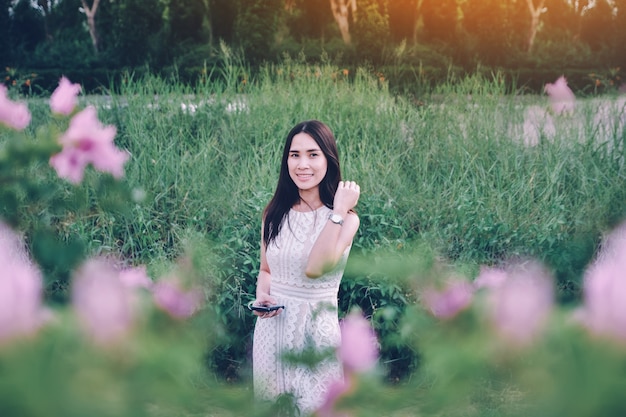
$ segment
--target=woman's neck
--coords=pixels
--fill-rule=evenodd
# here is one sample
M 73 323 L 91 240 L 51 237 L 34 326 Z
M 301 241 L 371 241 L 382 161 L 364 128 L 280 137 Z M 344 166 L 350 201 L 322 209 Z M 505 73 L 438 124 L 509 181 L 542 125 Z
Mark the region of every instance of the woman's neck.
M 298 211 L 312 211 L 316 210 L 324 205 L 320 198 L 319 193 L 308 193 L 300 192 L 300 197 L 299 201 L 292 207 Z

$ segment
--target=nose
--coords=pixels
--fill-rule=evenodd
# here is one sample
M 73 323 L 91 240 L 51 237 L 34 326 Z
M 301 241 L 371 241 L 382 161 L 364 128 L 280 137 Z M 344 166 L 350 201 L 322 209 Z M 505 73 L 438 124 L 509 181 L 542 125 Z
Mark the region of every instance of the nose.
M 308 168 L 309 164 L 308 158 L 304 157 L 300 157 L 302 158 L 299 158 L 297 166 L 298 169 L 304 169 Z

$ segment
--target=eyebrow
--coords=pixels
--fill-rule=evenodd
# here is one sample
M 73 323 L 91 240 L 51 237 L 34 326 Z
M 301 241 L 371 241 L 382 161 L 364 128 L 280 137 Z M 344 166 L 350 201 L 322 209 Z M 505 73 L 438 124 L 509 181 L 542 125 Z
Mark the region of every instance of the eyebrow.
M 309 149 L 303 152 L 319 152 L 322 150 L 318 148 L 312 148 L 314 149 Z M 297 153 L 301 152 L 300 150 L 296 149 L 290 149 L 289 153 Z

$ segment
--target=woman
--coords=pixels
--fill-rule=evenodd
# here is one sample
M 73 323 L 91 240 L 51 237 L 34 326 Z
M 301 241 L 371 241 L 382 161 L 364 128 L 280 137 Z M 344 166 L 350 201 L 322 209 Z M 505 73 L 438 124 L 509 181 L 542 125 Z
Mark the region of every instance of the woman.
M 292 395 L 301 414 L 309 414 L 320 406 L 329 383 L 342 377 L 342 368 L 332 354 L 313 369 L 283 361 L 284 354 L 297 354 L 314 350 L 321 353 L 333 352 L 340 342 L 340 333 L 337 310 L 337 293 L 354 236 L 358 229 L 360 221 L 354 210 L 360 195 L 359 185 L 351 181 L 342 181 L 336 143 L 333 133 L 325 124 L 315 120 L 298 123 L 288 134 L 284 148 L 278 183 L 273 197 L 264 210 L 263 219 L 260 268 L 257 283 L 255 306 L 281 305 L 285 307 L 271 312 L 254 311 L 258 318 L 255 326 L 253 349 L 253 374 L 255 394 L 262 399 L 274 400 L 282 394 Z

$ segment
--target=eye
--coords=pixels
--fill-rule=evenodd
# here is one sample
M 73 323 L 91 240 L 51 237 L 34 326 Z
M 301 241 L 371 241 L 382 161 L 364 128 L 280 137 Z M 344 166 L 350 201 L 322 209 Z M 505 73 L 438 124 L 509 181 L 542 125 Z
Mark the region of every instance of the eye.
M 290 153 L 289 156 L 291 158 L 296 158 L 300 155 L 297 153 Z
M 310 153 L 310 157 L 314 157 L 312 158 L 319 156 L 319 153 L 315 152 L 311 152 L 313 153 Z

